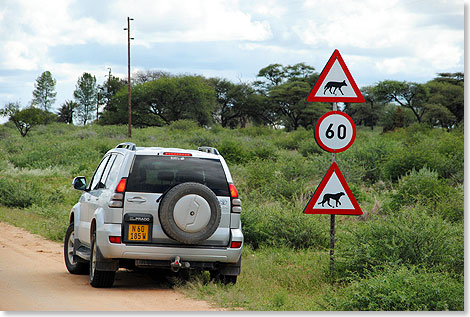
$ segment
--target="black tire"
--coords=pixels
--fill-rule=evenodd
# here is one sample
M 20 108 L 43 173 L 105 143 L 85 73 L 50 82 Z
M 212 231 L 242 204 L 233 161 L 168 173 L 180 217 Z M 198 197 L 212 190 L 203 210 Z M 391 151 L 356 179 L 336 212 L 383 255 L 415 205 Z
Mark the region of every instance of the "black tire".
M 64 258 L 67 270 L 72 274 L 84 275 L 88 273 L 89 268 L 89 264 L 84 261 L 80 262 L 75 260 L 73 254 L 73 247 L 75 242 L 74 239 L 74 225 L 72 222 L 67 229 L 66 234 L 64 240 Z
M 90 283 L 93 287 L 100 288 L 105 288 L 110 287 L 113 285 L 115 277 L 115 271 L 102 271 L 96 270 L 97 256 L 96 256 L 98 248 L 96 244 L 96 232 L 93 232 L 91 244 L 91 251 L 89 265 L 89 279 Z
M 221 212 L 220 205 L 216 196 L 213 191 L 206 186 L 199 183 L 187 182 L 175 186 L 167 192 L 161 201 L 159 208 L 159 216 L 160 222 L 165 233 L 171 238 L 185 244 L 196 244 L 209 238 L 215 232 L 219 225 L 221 217 Z M 210 208 L 210 217 L 207 224 L 197 232 L 189 232 L 182 229 L 178 226 L 174 218 L 175 206 L 178 201 L 185 196 L 193 194 L 200 196 L 207 202 Z

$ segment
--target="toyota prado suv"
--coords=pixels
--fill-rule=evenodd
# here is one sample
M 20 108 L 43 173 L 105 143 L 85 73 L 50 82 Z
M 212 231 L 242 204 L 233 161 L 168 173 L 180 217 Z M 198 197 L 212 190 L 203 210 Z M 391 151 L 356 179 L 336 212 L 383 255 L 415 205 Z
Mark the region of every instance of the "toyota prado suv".
M 78 203 L 71 209 L 70 222 L 64 241 L 64 254 L 67 270 L 73 274 L 89 274 L 90 284 L 95 287 L 111 287 L 114 281 L 115 273 L 119 268 L 168 268 L 175 272 L 181 269 L 196 269 L 209 270 L 213 279 L 226 283 L 235 283 L 240 272 L 243 241 L 240 218 L 241 203 L 226 162 L 215 148 L 201 147 L 196 150 L 186 150 L 174 148 L 138 147 L 134 143 L 125 142 L 105 154 L 89 183 L 82 175 L 73 180 L 73 188 L 83 191 Z

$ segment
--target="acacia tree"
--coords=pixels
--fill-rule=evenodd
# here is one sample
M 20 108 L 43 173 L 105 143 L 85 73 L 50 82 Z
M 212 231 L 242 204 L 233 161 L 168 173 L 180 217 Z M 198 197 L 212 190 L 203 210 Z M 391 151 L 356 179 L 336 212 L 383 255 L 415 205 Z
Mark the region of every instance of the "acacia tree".
M 84 126 L 88 121 L 92 120 L 94 114 L 96 110 L 97 102 L 97 95 L 98 91 L 96 83 L 96 77 L 90 74 L 85 72 L 78 80 L 74 93 L 74 97 L 78 105 L 76 109 L 75 116 Z
M 429 89 L 426 85 L 410 82 L 403 81 L 403 82 L 387 80 L 378 83 L 374 89 L 374 93 L 379 100 L 386 102 L 393 102 L 411 110 L 415 116 L 416 120 L 421 124 L 423 116 L 427 109 L 426 104 L 429 97 Z
M 22 137 L 26 136 L 33 126 L 42 124 L 46 120 L 47 112 L 37 108 L 31 106 L 31 107 L 21 110 L 18 102 L 14 103 L 8 103 L 4 108 L 0 110 L 0 115 L 4 116 L 8 116 L 10 121 L 12 121 L 17 129 L 20 133 Z
M 51 75 L 50 71 L 45 71 L 36 79 L 35 88 L 33 92 L 33 96 L 32 105 L 38 106 L 45 111 L 49 111 L 51 106 L 55 101 L 56 94 L 55 90 L 55 86 L 56 82 Z

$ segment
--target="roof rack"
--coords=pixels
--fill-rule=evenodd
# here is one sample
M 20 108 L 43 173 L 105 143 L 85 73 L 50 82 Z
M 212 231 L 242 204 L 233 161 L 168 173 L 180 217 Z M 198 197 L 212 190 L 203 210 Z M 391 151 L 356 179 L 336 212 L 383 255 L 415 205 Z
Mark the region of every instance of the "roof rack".
M 217 155 L 221 155 L 220 154 L 216 148 L 212 147 L 204 146 L 200 146 L 202 147 L 198 147 L 198 151 L 200 151 L 213 154 Z
M 135 151 L 136 149 L 136 145 L 134 143 L 128 142 L 123 142 L 125 143 L 121 143 L 116 146 L 116 148 L 122 148 L 131 150 Z

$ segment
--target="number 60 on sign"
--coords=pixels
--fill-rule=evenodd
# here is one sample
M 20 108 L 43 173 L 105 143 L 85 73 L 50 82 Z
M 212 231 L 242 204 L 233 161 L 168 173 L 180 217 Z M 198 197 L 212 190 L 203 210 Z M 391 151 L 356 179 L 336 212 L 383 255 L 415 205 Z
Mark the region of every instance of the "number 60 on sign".
M 322 116 L 318 121 L 315 127 L 315 139 L 321 148 L 329 152 L 336 153 L 344 151 L 352 145 L 356 136 L 356 128 L 354 123 L 350 116 L 343 112 L 339 111 L 330 111 Z

